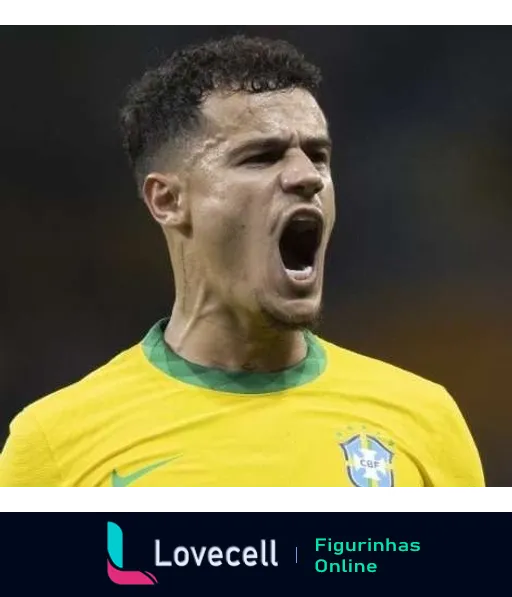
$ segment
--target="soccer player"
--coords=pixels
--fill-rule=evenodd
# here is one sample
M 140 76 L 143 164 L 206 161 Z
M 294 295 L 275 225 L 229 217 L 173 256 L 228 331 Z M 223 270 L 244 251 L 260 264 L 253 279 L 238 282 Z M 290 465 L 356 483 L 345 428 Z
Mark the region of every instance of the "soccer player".
M 78 382 L 30 404 L 14 420 L 0 460 L 0 485 L 7 486 L 483 486 L 484 480 L 479 455 L 466 424 L 452 397 L 440 386 L 401 369 L 333 345 L 311 332 L 321 307 L 325 253 L 335 220 L 335 199 L 330 167 L 331 145 L 327 121 L 316 99 L 320 81 L 320 71 L 288 43 L 237 36 L 181 50 L 158 68 L 147 72 L 128 92 L 121 118 L 124 140 L 141 196 L 165 236 L 174 275 L 176 299 L 169 317 L 155 323 L 142 340 Z

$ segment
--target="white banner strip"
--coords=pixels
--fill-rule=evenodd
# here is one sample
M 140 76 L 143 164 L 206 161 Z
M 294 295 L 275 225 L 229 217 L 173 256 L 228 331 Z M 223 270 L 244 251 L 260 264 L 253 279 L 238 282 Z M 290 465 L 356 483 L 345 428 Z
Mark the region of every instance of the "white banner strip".
M 393 487 L 388 489 L 384 489 L 384 504 L 489 504 L 489 499 L 487 493 L 487 487 L 483 487 L 448 489 L 443 488 L 421 489 L 404 489 Z

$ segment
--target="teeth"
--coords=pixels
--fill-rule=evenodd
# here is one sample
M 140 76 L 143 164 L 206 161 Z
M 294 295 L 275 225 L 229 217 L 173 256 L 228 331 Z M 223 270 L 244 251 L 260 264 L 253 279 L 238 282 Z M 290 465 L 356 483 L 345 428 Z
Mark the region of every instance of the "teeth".
M 311 266 L 307 266 L 306 268 L 299 270 L 294 270 L 288 269 L 286 270 L 287 272 L 290 277 L 296 280 L 304 280 L 308 279 L 311 275 L 313 271 L 313 267 Z

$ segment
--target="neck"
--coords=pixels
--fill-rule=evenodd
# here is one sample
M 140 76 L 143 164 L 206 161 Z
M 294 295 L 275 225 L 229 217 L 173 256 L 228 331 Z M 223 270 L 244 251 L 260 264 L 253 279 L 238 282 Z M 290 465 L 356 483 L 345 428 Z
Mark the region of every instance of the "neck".
M 295 365 L 306 357 L 307 348 L 303 332 L 299 330 L 278 330 L 248 317 L 244 317 L 223 305 L 209 305 L 203 300 L 198 300 L 195 307 L 191 309 L 185 309 L 178 299 L 174 306 L 170 320 L 165 332 L 165 341 L 179 356 L 191 362 L 205 366 L 235 371 L 273 372 Z

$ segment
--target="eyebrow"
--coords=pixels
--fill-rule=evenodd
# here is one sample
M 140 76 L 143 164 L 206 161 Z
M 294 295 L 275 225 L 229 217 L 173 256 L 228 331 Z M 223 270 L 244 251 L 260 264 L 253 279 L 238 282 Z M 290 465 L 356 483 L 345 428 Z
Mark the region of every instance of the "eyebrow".
M 281 137 L 263 137 L 265 138 L 252 139 L 237 146 L 232 150 L 231 154 L 235 157 L 247 152 L 257 150 L 261 151 L 278 150 L 283 150 L 287 148 L 289 144 L 289 139 Z M 304 138 L 300 145 L 306 151 L 325 149 L 330 151 L 332 148 L 332 141 L 329 136 L 312 136 Z

